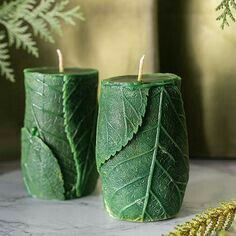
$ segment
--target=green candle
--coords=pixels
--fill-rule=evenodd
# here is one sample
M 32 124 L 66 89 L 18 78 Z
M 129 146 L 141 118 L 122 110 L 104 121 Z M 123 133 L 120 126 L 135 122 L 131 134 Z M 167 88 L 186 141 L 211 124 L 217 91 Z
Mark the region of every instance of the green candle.
M 137 77 L 138 76 L 125 76 L 117 77 L 102 81 L 97 130 L 96 155 L 97 167 L 101 177 L 102 183 L 104 203 L 109 214 L 114 217 L 122 220 L 140 222 L 154 221 L 168 219 L 174 217 L 178 212 L 181 207 L 189 174 L 188 147 L 188 141 L 185 117 L 180 89 L 181 79 L 177 76 L 173 74 L 150 74 Z
M 25 184 L 30 195 L 37 198 L 46 199 L 57 199 L 61 200 L 74 198 L 86 195 L 90 193 L 94 190 L 98 176 L 95 163 L 95 134 L 97 114 L 97 97 L 98 71 L 91 69 L 67 68 L 60 72 L 55 68 L 36 68 L 24 70 L 25 76 L 26 104 L 24 126 L 22 129 L 22 171 Z

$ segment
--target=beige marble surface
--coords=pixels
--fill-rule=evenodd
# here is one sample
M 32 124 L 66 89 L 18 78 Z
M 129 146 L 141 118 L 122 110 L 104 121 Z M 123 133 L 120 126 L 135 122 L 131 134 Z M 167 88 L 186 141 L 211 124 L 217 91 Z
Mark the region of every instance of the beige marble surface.
M 182 209 L 178 216 L 174 219 L 166 221 L 153 223 L 130 223 L 117 221 L 109 217 L 104 210 L 102 201 L 102 197 L 98 187 L 96 192 L 92 196 L 71 201 L 60 202 L 56 201 L 41 201 L 28 197 L 22 182 L 20 171 L 17 168 L 17 164 L 13 163 L 9 164 L 0 164 L 0 236 L 46 235 L 91 236 L 95 235 L 102 236 L 136 236 L 151 235 L 160 236 L 169 232 L 177 224 L 182 223 L 204 209 L 211 206 L 216 206 L 219 201 L 226 201 L 236 197 L 236 161 L 207 161 L 200 160 L 191 162 L 191 166 L 190 179 Z

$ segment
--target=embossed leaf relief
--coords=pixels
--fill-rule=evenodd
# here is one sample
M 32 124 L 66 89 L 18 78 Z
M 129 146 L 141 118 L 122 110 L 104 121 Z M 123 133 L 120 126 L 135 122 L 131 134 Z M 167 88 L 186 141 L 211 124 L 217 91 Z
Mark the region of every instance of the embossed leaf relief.
M 188 151 L 186 127 L 184 117 L 182 99 L 178 87 L 172 86 L 162 86 L 164 87 L 150 88 L 145 115 L 143 119 L 142 124 L 137 133 L 128 144 L 124 147 L 113 157 L 108 160 L 100 169 L 102 179 L 104 200 L 108 212 L 115 217 L 126 220 L 139 221 L 148 221 L 164 219 L 173 217 L 179 210 L 181 206 L 188 178 Z
M 101 101 L 106 101 L 100 103 L 99 115 L 98 124 L 98 136 L 96 149 L 97 163 L 98 171 L 102 164 L 112 156 L 122 149 L 133 137 L 135 133 L 137 133 L 139 127 L 142 123 L 142 119 L 145 113 L 147 103 L 148 89 L 138 90 L 133 90 L 122 88 L 117 89 L 117 87 L 109 86 L 101 92 Z
M 94 189 L 96 182 L 97 176 L 95 156 L 95 135 L 96 127 L 97 109 L 97 105 L 95 101 L 97 100 L 97 84 L 90 78 L 67 77 L 64 77 L 63 96 L 64 120 L 66 132 L 74 158 L 76 166 L 77 172 L 77 177 L 76 186 L 77 196 L 80 196 L 84 194 L 89 193 Z M 83 90 L 79 89 L 81 86 Z
M 54 74 L 51 78 L 43 75 L 39 75 L 33 79 L 30 76 L 25 79 L 26 94 L 26 103 L 25 126 L 30 130 L 35 129 L 39 136 L 43 141 L 51 150 L 54 156 L 57 160 L 61 170 L 64 182 L 65 194 L 66 199 L 88 194 L 93 190 L 98 175 L 95 166 L 95 149 L 94 144 L 95 120 L 97 113 L 96 111 L 97 107 L 96 90 L 97 82 L 96 78 L 92 79 L 84 80 L 77 78 L 65 76 L 64 81 L 62 76 L 56 78 Z M 79 86 L 83 86 L 84 90 L 80 89 Z
M 26 128 L 22 128 L 22 166 L 24 173 L 24 181 L 27 187 L 27 190 L 34 196 L 45 198 L 46 195 L 48 199 L 57 199 L 64 200 L 64 194 L 63 179 L 61 171 L 58 163 L 50 149 L 41 139 L 36 136 L 31 135 Z
M 25 127 L 29 130 L 36 128 L 38 130 L 40 138 L 50 147 L 59 164 L 60 165 L 64 181 L 64 185 L 66 198 L 70 198 L 75 196 L 75 188 L 77 175 L 76 172 L 76 167 L 67 137 L 65 131 L 64 126 L 63 107 L 63 98 L 62 94 L 63 80 L 59 77 L 55 77 L 53 76 L 50 78 L 43 75 L 35 76 L 32 80 L 31 75 L 27 75 L 25 80 L 26 96 L 26 104 L 25 123 Z

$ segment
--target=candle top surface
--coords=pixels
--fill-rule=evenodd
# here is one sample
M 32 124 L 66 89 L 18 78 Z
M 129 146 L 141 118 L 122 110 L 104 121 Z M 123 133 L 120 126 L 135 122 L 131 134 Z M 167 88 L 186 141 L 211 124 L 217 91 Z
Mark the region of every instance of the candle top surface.
M 66 68 L 65 67 L 64 72 L 60 73 L 58 68 L 54 67 L 42 67 L 40 68 L 28 68 L 23 71 L 26 73 L 40 74 L 51 75 L 59 75 L 57 76 L 64 75 L 85 75 L 92 74 L 96 74 L 99 72 L 95 69 L 87 68 Z
M 103 85 L 114 86 L 134 87 L 145 87 L 171 84 L 174 84 L 181 81 L 181 78 L 178 76 L 174 74 L 166 73 L 156 73 L 152 74 L 143 74 L 142 76 L 142 80 L 140 81 L 138 81 L 138 76 L 136 75 L 130 75 L 114 77 L 109 79 L 103 80 L 102 83 Z

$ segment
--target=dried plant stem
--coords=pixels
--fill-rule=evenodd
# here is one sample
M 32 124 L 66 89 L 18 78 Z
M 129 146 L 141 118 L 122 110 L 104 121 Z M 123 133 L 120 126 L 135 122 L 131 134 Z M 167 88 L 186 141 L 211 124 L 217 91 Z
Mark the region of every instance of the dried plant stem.
M 208 236 L 212 235 L 213 232 L 217 232 L 223 230 L 228 231 L 231 226 L 234 220 L 234 219 L 236 212 L 236 200 L 231 201 L 233 202 L 221 203 L 220 207 L 209 209 L 200 214 L 195 216 L 192 220 L 176 227 L 175 230 L 169 233 L 169 236 L 187 236 L 191 235 L 192 236 L 196 235 L 203 236 Z

